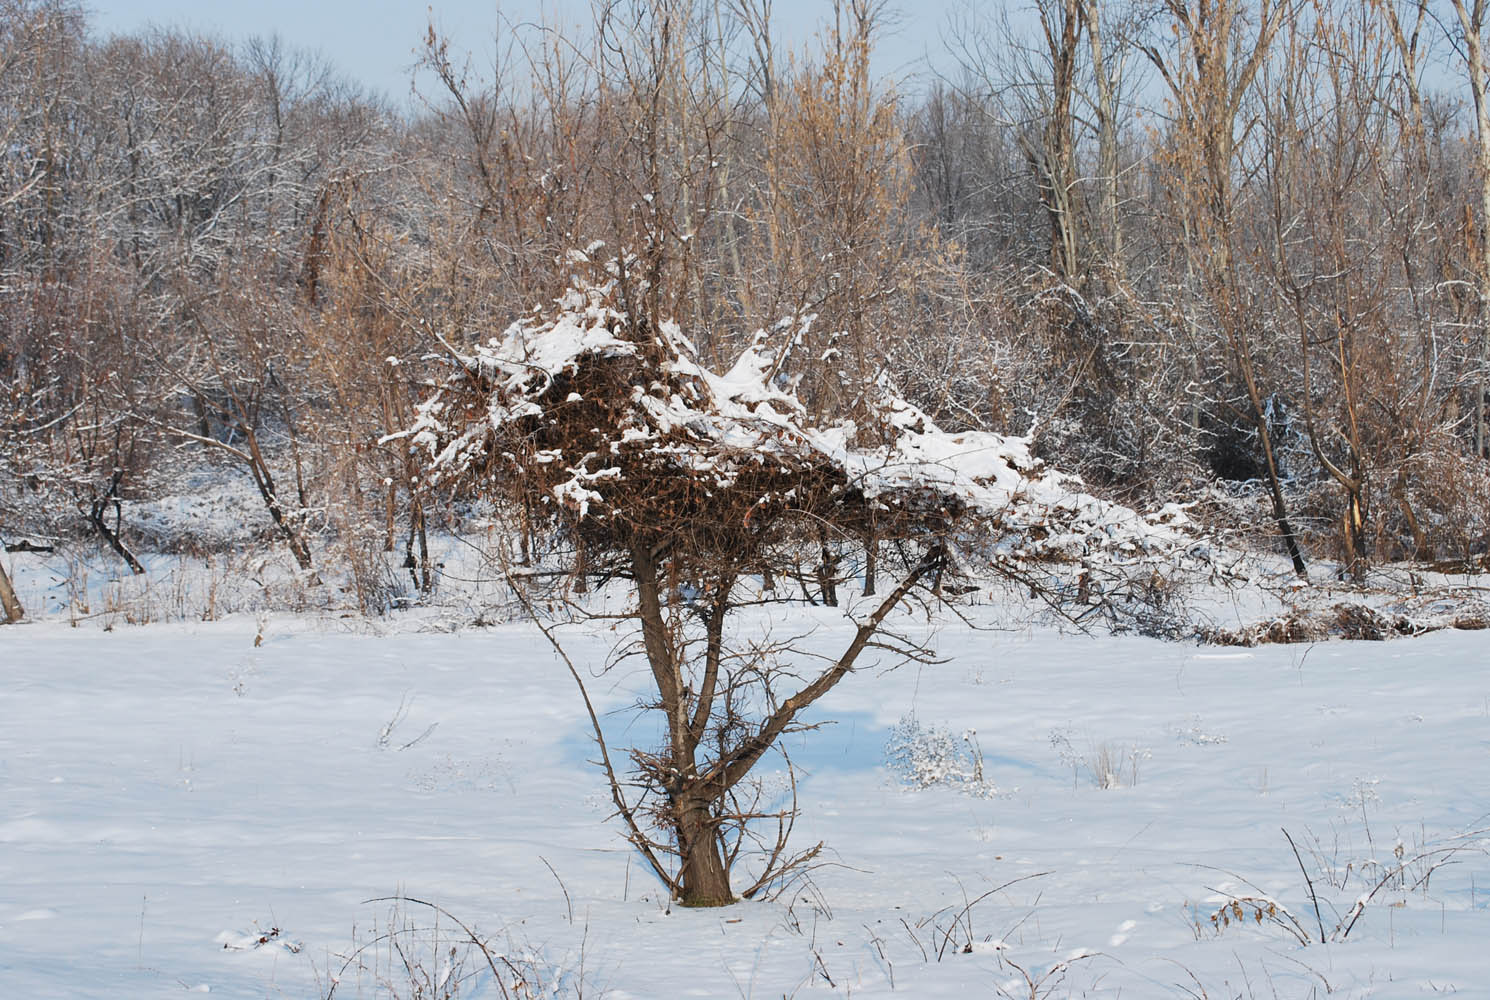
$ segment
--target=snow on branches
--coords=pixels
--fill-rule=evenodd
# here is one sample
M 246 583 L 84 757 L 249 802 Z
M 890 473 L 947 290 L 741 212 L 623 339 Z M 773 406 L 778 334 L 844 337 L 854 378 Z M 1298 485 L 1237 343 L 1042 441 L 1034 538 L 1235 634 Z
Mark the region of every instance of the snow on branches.
M 851 413 L 820 417 L 799 395 L 787 363 L 804 322 L 775 331 L 788 343 L 774 350 L 760 333 L 723 374 L 711 369 L 676 323 L 622 306 L 645 301 L 644 287 L 623 285 L 619 265 L 598 282 L 576 281 L 550 314 L 525 319 L 456 360 L 454 370 L 419 408 L 415 425 L 401 434 L 424 460 L 426 486 L 473 493 L 516 515 L 528 557 L 538 545 L 572 552 L 576 583 L 591 577 L 627 579 L 635 598 L 619 615 L 637 626 L 613 655 L 645 658 L 667 734 L 663 746 L 630 749 L 635 781 L 619 779 L 596 715 L 590 715 L 617 812 L 654 872 L 687 905 L 719 905 L 735 898 L 729 873 L 744 846 L 755 843 L 764 855 L 749 897 L 815 858 L 820 846 L 792 855 L 786 848 L 797 806 L 765 811 L 748 775 L 784 735 L 802 729 L 798 716 L 853 671 L 866 649 L 916 661 L 930 656 L 924 642 L 893 633 L 886 620 L 918 592 L 941 596 L 948 572 L 1011 577 L 1058 606 L 1075 602 L 1084 613 L 1161 609 L 1174 567 L 1205 555 L 1177 507 L 1150 519 L 1080 492 L 1078 481 L 1043 468 L 1023 438 L 987 433 L 946 434 L 884 378 L 841 395 L 855 401 Z M 837 657 L 804 649 L 801 634 L 774 644 L 740 634 L 726 623 L 743 604 L 798 600 L 773 580 L 793 575 L 805 595 L 835 605 L 846 550 L 864 552 L 864 597 L 870 597 L 880 549 L 891 555 L 889 592 L 846 610 L 856 627 Z M 800 570 L 816 560 L 816 597 Z M 564 656 L 582 692 L 585 680 Z
M 1029 438 L 984 432 L 946 433 L 883 378 L 865 390 L 854 418 L 817 419 L 797 395 L 783 363 L 787 350 L 771 351 L 760 333 L 721 375 L 702 364 L 694 346 L 675 323 L 634 319 L 620 310 L 614 282 L 574 284 L 549 315 L 515 321 L 502 335 L 476 347 L 420 407 L 415 425 L 403 433 L 427 459 L 427 483 L 520 501 L 555 524 L 580 534 L 591 552 L 626 551 L 639 535 L 658 541 L 685 533 L 696 556 L 748 566 L 769 545 L 800 543 L 822 528 L 859 538 L 935 542 L 966 572 L 988 569 L 1018 576 L 1040 563 L 1177 566 L 1208 559 L 1207 546 L 1187 531 L 1187 518 L 1177 505 L 1146 517 L 1081 492 L 1079 480 L 1046 468 L 1030 453 Z

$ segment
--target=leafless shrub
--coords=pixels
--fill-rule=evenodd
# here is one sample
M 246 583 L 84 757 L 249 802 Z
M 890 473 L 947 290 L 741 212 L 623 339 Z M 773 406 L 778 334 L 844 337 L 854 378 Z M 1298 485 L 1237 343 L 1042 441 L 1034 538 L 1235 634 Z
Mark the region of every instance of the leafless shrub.
M 990 933 L 981 933 L 974 928 L 978 905 L 1012 887 L 1045 876 L 1049 872 L 1040 872 L 1012 879 L 971 897 L 959 879 L 958 884 L 962 899 L 960 904 L 951 904 L 921 918 L 913 925 L 902 917 L 901 925 L 924 959 L 940 962 L 949 955 L 971 954 L 977 952 L 1001 952 L 1009 947 L 1007 940 L 1029 919 L 1030 913 L 1026 913 L 997 937 Z
M 1072 732 L 1065 727 L 1051 730 L 1049 740 L 1064 765 L 1072 768 L 1073 786 L 1084 772 L 1092 785 L 1100 789 L 1109 789 L 1137 786 L 1141 762 L 1151 757 L 1151 751 L 1131 744 L 1125 745 L 1109 741 L 1090 746 L 1085 752 L 1077 751 L 1072 742 Z
M 385 917 L 365 932 L 354 934 L 355 942 L 348 954 L 335 956 L 340 965 L 327 968 L 319 992 L 322 999 L 349 998 L 356 1000 L 458 1000 L 462 997 L 495 996 L 505 1000 L 551 1000 L 566 997 L 584 998 L 588 986 L 584 965 L 584 941 L 576 954 L 554 958 L 512 937 L 482 934 L 437 904 L 401 896 L 367 901 L 388 904 Z
M 1427 898 L 1435 874 L 1456 863 L 1460 855 L 1470 852 L 1484 854 L 1490 844 L 1483 828 L 1436 840 L 1413 839 L 1410 844 L 1399 837 L 1390 850 L 1390 860 L 1380 860 L 1363 810 L 1363 834 L 1372 853 L 1364 858 L 1342 857 L 1339 836 L 1328 850 L 1319 838 L 1310 834 L 1303 852 L 1287 830 L 1282 831 L 1304 881 L 1303 889 L 1314 918 L 1313 925 L 1279 900 L 1234 873 L 1225 873 L 1235 882 L 1214 890 L 1205 910 L 1194 912 L 1197 935 L 1206 930 L 1218 935 L 1230 928 L 1244 926 L 1273 927 L 1303 946 L 1346 940 L 1370 907 L 1391 899 L 1390 905 L 1405 905 L 1412 893 Z

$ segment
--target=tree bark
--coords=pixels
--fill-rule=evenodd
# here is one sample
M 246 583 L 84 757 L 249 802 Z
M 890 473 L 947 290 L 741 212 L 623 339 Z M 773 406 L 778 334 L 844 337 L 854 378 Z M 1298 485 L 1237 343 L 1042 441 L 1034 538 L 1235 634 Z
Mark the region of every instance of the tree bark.
M 4 566 L 0 563 L 0 608 L 4 613 L 4 619 L 6 623 L 18 623 L 24 618 L 24 610 L 17 597 Z
M 122 471 L 116 470 L 111 478 L 108 490 L 102 495 L 95 498 L 91 504 L 90 519 L 95 529 L 113 551 L 123 559 L 135 575 L 142 575 L 147 571 L 137 558 L 123 543 L 117 532 L 110 530 L 103 515 L 111 503 L 118 509 L 118 486 L 122 478 Z
M 717 827 L 709 802 L 701 797 L 685 796 L 676 806 L 674 824 L 681 864 L 679 875 L 679 901 L 683 906 L 698 907 L 722 906 L 735 902 L 721 848 Z
M 1077 223 L 1073 203 L 1076 180 L 1073 102 L 1076 86 L 1076 59 L 1085 14 L 1075 0 L 1062 0 L 1054 14 L 1058 20 L 1053 25 L 1050 10 L 1040 9 L 1041 25 L 1051 63 L 1051 107 L 1045 126 L 1037 166 L 1042 204 L 1046 211 L 1049 230 L 1051 268 L 1062 281 L 1076 281 L 1079 267 Z
M 1490 97 L 1482 38 L 1487 12 L 1486 0 L 1474 0 L 1468 7 L 1465 0 L 1451 0 L 1463 32 L 1464 50 L 1476 122 L 1477 144 L 1476 153 L 1480 176 L 1480 229 L 1478 269 L 1481 322 L 1478 371 L 1473 390 L 1473 446 L 1477 457 L 1486 457 L 1486 407 L 1487 370 L 1490 366 Z
M 250 471 L 273 522 L 286 540 L 293 556 L 302 570 L 311 571 L 313 566 L 310 550 L 297 525 L 293 523 L 281 504 L 273 477 L 259 447 L 256 434 L 252 428 L 242 424 L 239 429 L 245 435 Z
M 1096 0 L 1081 0 L 1086 24 L 1093 80 L 1096 94 L 1095 109 L 1098 137 L 1098 180 L 1101 185 L 1101 223 L 1104 230 L 1104 261 L 1112 281 L 1119 285 L 1123 282 L 1122 253 L 1122 232 L 1119 220 L 1119 122 L 1118 104 L 1122 73 L 1122 58 L 1117 56 L 1118 68 L 1113 69 L 1108 60 L 1113 54 L 1106 51 L 1102 19 L 1104 6 Z
M 405 566 L 409 571 L 417 593 L 422 597 L 427 597 L 432 592 L 433 584 L 432 574 L 429 562 L 425 513 L 422 502 L 417 493 L 412 495 L 410 505 L 410 525 L 405 547 L 406 551 Z
M 837 575 L 837 557 L 833 550 L 826 529 L 819 527 L 820 559 L 816 572 L 820 594 L 823 604 L 829 607 L 838 607 L 838 598 L 836 589 Z

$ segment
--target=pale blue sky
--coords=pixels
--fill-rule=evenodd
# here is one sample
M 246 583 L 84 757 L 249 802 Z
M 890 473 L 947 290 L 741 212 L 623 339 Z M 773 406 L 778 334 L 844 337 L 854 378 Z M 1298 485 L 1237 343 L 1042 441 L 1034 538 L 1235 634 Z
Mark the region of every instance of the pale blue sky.
M 347 75 L 402 102 L 409 92 L 409 69 L 430 17 L 458 46 L 479 52 L 487 50 L 500 24 L 499 9 L 510 21 L 536 20 L 544 10 L 574 19 L 588 16 L 589 4 L 583 0 L 513 0 L 499 5 L 491 0 L 252 0 L 248 3 L 211 0 L 98 0 L 90 5 L 92 26 L 98 35 L 132 32 L 151 24 L 190 27 L 233 39 L 276 33 L 297 46 L 320 50 Z M 964 0 L 899 0 L 900 21 L 882 40 L 876 54 L 876 72 L 902 77 L 920 70 L 923 53 L 940 54 L 949 12 L 962 8 Z M 776 0 L 773 13 L 783 44 L 794 48 L 807 41 L 831 10 L 830 0 Z M 1002 0 L 985 1 L 980 6 L 995 12 L 1003 7 Z

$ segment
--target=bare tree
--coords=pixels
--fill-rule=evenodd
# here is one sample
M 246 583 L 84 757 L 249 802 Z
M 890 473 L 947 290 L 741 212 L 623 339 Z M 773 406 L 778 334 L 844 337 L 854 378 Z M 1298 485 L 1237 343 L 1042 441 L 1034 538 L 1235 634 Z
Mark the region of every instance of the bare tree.
M 1258 316 L 1248 299 L 1238 254 L 1238 215 L 1234 186 L 1241 111 L 1280 27 L 1294 17 L 1300 0 L 1259 0 L 1255 26 L 1247 26 L 1248 5 L 1239 0 L 1166 0 L 1168 23 L 1178 41 L 1177 51 L 1168 57 L 1152 45 L 1145 50 L 1168 87 L 1173 122 L 1170 154 L 1189 243 L 1190 258 L 1245 399 L 1239 414 L 1248 422 L 1261 450 L 1274 521 L 1296 573 L 1304 576 L 1306 568 L 1297 532 L 1290 521 L 1257 354 Z
M 573 250 L 607 245 L 630 315 L 682 324 L 712 369 L 735 360 L 757 332 L 818 419 L 854 418 L 889 378 L 932 418 L 963 430 L 1034 428 L 1036 448 L 1116 498 L 1154 497 L 1216 479 L 1227 486 L 1226 516 L 1252 524 L 1258 501 L 1297 570 L 1308 545 L 1339 545 L 1346 563 L 1397 557 L 1478 557 L 1487 536 L 1490 274 L 1484 3 L 1479 0 L 1029 0 L 1019 17 L 957 25 L 961 71 L 920 94 L 874 77 L 868 54 L 889 13 L 877 0 L 835 2 L 813 47 L 786 56 L 769 0 L 617 0 L 595 3 L 589 31 L 504 24 L 486 79 L 433 33 L 422 54 L 435 86 L 407 116 L 393 114 L 273 36 L 237 44 L 176 30 L 90 38 L 85 11 L 67 0 L 0 0 L 0 509 L 7 528 L 93 538 L 136 571 L 148 563 L 130 508 L 207 467 L 237 470 L 256 484 L 272 529 L 302 566 L 350 557 L 364 608 L 390 607 L 389 552 L 400 551 L 415 594 L 433 587 L 428 498 L 409 442 L 383 436 L 410 421 L 434 351 L 461 350 L 570 289 Z M 869 521 L 860 535 L 814 532 L 791 573 L 815 602 L 840 602 L 900 560 Z M 542 517 L 528 511 L 514 543 L 536 559 Z M 1444 67 L 1467 83 L 1468 102 L 1442 86 Z M 575 584 L 591 579 L 575 537 Z M 1162 96 L 1144 90 L 1150 63 Z
M 987 23 L 971 21 L 959 25 L 954 50 L 965 74 L 984 91 L 1002 120 L 1013 129 L 1035 180 L 1047 228 L 1047 264 L 1058 281 L 1079 285 L 1086 268 L 1086 252 L 1079 213 L 1076 104 L 1089 5 L 1078 0 L 1038 0 L 1031 4 L 1041 29 L 1037 41 L 1022 43 L 1005 10 L 998 21 Z M 1100 42 L 1092 52 L 1101 53 Z
M 1123 283 L 1125 276 L 1122 208 L 1125 171 L 1122 152 L 1124 124 L 1130 118 L 1134 73 L 1131 63 L 1136 53 L 1136 15 L 1128 3 L 1109 0 L 1081 0 L 1087 40 L 1090 80 L 1087 99 L 1097 143 L 1094 177 L 1098 188 L 1098 210 L 1093 213 L 1092 231 L 1100 238 L 1100 261 L 1112 282 Z
M 622 610 L 595 616 L 636 630 L 616 648 L 613 663 L 639 659 L 653 683 L 648 706 L 665 726 L 661 746 L 630 748 L 634 778 L 621 775 L 588 696 L 584 694 L 614 802 L 631 842 L 684 905 L 721 905 L 735 900 L 729 872 L 754 841 L 762 854 L 743 895 L 754 896 L 815 857 L 821 845 L 793 855 L 787 848 L 796 803 L 774 808 L 747 779 L 783 736 L 809 727 L 802 714 L 854 671 L 867 651 L 925 660 L 926 646 L 890 631 L 891 615 L 911 598 L 939 602 L 945 576 L 974 563 L 1057 600 L 1049 582 L 1061 562 L 1071 565 L 1068 594 L 1090 608 L 1114 601 L 1112 553 L 1123 549 L 1138 558 L 1117 573 L 1150 581 L 1189 542 L 1134 515 L 1070 493 L 1063 479 L 1042 472 L 1020 443 L 991 434 L 946 435 L 886 385 L 853 421 L 821 417 L 776 382 L 780 359 L 758 340 L 721 376 L 702 367 L 694 345 L 671 320 L 655 325 L 625 309 L 618 262 L 571 257 L 582 277 L 551 316 L 517 322 L 497 341 L 454 359 L 454 372 L 420 409 L 421 418 L 406 434 L 425 457 L 430 484 L 476 494 L 506 509 L 538 512 L 548 538 L 585 548 L 583 573 L 624 582 L 629 593 Z M 824 531 L 853 538 L 871 518 L 878 534 L 906 553 L 888 593 L 848 612 L 854 631 L 845 646 L 825 653 L 802 637 L 774 640 L 742 633 L 730 624 L 737 610 L 767 602 L 784 612 L 796 599 L 765 587 L 761 576 L 784 574 Z M 585 693 L 584 679 L 549 626 L 542 626 Z M 758 823 L 775 821 L 777 831 L 756 842 Z M 508 582 L 522 596 L 530 582 L 509 573 Z
M 1476 163 L 1480 180 L 1478 254 L 1476 264 L 1481 312 L 1478 366 L 1473 394 L 1473 446 L 1476 456 L 1486 457 L 1487 411 L 1490 401 L 1486 394 L 1487 381 L 1490 377 L 1490 69 L 1486 62 L 1485 37 L 1488 9 L 1486 0 L 1449 0 L 1461 29 L 1453 40 L 1464 63 L 1475 115 Z

